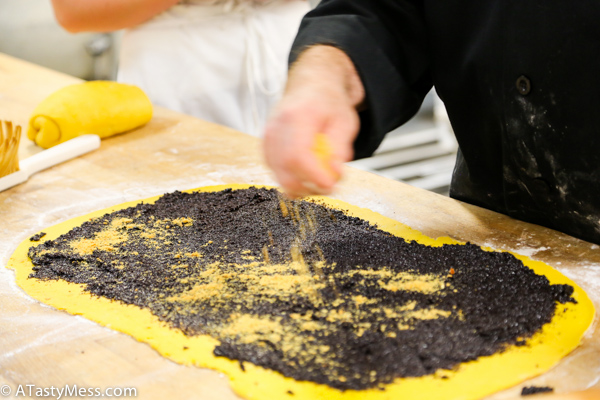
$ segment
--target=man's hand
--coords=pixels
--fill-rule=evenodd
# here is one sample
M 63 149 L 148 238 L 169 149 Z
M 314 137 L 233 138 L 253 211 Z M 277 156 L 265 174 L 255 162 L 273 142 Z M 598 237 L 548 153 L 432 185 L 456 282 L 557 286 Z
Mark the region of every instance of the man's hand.
M 291 67 L 284 95 L 267 124 L 264 141 L 264 150 L 267 163 L 273 170 L 279 183 L 290 197 L 300 197 L 305 195 L 330 193 L 341 176 L 343 162 L 350 161 L 353 155 L 352 145 L 359 129 L 359 120 L 356 108 L 361 104 L 364 98 L 364 88 L 350 58 L 342 51 L 332 46 L 318 45 L 305 50 Z M 316 137 L 319 133 L 325 135 L 332 151 L 329 168 L 325 168 L 314 150 Z

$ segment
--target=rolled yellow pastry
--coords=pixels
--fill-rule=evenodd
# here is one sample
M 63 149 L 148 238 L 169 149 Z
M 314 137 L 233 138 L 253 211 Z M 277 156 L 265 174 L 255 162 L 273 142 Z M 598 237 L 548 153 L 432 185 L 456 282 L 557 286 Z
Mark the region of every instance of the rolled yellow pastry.
M 48 148 L 83 134 L 95 134 L 103 138 L 131 130 L 147 123 L 152 118 L 152 104 L 144 92 L 139 88 L 135 86 L 108 81 L 91 81 L 85 83 L 70 85 L 55 92 L 40 103 L 34 110 L 30 119 L 27 134 L 30 139 L 43 148 Z

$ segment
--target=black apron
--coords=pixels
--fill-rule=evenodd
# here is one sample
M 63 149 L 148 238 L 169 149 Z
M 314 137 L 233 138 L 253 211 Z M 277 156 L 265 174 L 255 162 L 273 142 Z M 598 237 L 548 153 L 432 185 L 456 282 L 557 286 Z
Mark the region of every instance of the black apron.
M 546 226 L 595 243 L 600 243 L 600 5 L 600 0 L 567 0 L 418 0 L 325 0 L 305 17 L 290 56 L 292 63 L 299 51 L 312 44 L 329 44 L 343 49 L 353 60 L 365 87 L 367 109 L 361 112 L 361 131 L 355 143 L 356 158 L 368 156 L 376 149 L 385 134 L 412 117 L 433 84 L 445 104 L 459 144 L 459 151 L 450 192 L 452 197 L 527 221 Z

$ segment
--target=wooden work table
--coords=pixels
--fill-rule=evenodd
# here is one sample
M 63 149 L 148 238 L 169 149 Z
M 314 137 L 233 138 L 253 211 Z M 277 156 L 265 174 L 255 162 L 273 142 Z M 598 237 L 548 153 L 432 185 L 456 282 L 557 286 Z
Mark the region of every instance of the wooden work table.
M 15 285 L 13 272 L 3 268 L 16 246 L 37 231 L 64 220 L 113 205 L 171 191 L 217 184 L 240 183 L 275 184 L 262 159 L 259 140 L 230 129 L 157 107 L 152 121 L 143 128 L 104 140 L 99 150 L 32 176 L 28 182 L 0 193 L 0 385 L 34 384 L 38 387 L 57 387 L 75 384 L 81 387 L 135 387 L 141 399 L 238 399 L 229 387 L 227 378 L 210 370 L 178 365 L 160 356 L 147 345 L 81 318 L 58 311 L 32 300 Z M 582 286 L 600 310 L 600 247 L 545 228 L 525 223 L 391 180 L 348 168 L 345 179 L 334 197 L 368 208 L 413 227 L 432 237 L 444 236 L 528 255 L 554 266 Z M 0 54 L 0 119 L 9 120 L 26 127 L 32 109 L 53 91 L 79 80 Z M 493 400 L 518 398 L 523 385 L 552 386 L 560 393 L 582 391 L 592 386 L 596 388 L 582 393 L 529 397 L 533 399 L 600 399 L 600 341 L 600 330 L 595 323 L 580 347 L 549 372 L 516 387 L 489 397 Z M 39 151 L 24 135 L 20 150 L 20 159 Z

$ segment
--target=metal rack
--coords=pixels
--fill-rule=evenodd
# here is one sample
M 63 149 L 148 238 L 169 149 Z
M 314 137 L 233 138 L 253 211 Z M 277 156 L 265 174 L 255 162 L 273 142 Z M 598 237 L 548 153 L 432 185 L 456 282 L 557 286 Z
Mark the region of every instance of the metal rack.
M 433 109 L 422 111 L 412 120 L 404 126 L 388 134 L 380 146 L 372 157 L 350 162 L 351 166 L 428 190 L 447 195 L 455 163 L 456 153 L 458 146 L 451 129 L 449 121 L 442 102 L 437 95 L 432 94 Z

